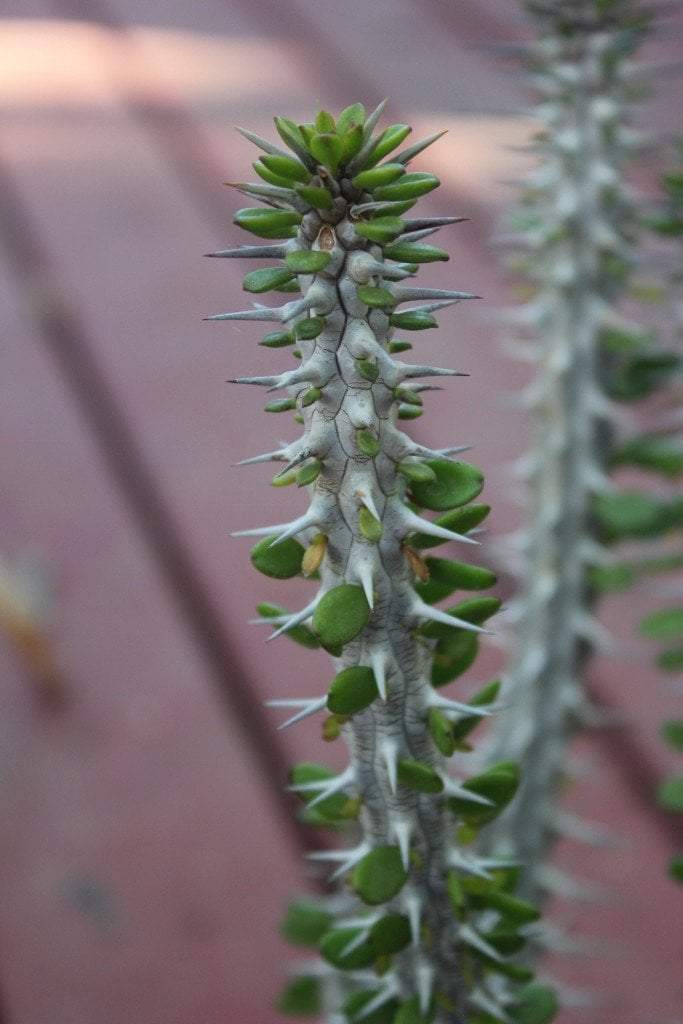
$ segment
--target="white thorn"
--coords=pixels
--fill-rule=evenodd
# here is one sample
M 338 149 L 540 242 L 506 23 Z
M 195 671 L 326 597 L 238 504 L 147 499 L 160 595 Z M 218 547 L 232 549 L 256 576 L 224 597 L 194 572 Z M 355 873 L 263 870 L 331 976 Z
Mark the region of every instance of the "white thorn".
M 439 367 L 423 364 L 397 364 L 398 378 L 400 381 L 416 378 L 430 376 L 468 376 L 467 373 L 450 368 Z
M 397 772 L 398 744 L 396 740 L 391 739 L 384 737 L 379 741 L 379 749 L 386 766 L 389 784 L 392 793 L 396 796 L 397 788 Z
M 412 609 L 413 613 L 429 621 L 457 627 L 472 632 L 480 634 L 490 634 L 490 630 L 454 616 L 440 609 L 427 604 L 427 603 L 416 597 L 412 603 Z
M 311 716 L 324 708 L 327 702 L 327 694 L 321 697 L 304 702 L 304 707 L 298 712 L 277 727 L 278 731 L 283 730 Z M 278 706 L 278 701 L 266 702 L 269 706 Z
M 232 537 L 266 536 L 273 534 L 277 535 L 271 546 L 275 546 L 283 541 L 312 526 L 316 525 L 317 515 L 310 507 L 305 514 L 290 522 L 238 531 L 231 533 Z
M 314 799 L 306 804 L 309 809 L 328 797 L 342 790 L 348 784 L 354 780 L 355 774 L 351 765 L 340 774 L 330 779 L 317 780 L 307 783 L 292 784 L 288 787 L 290 791 L 301 793 L 320 791 Z M 331 853 L 342 854 L 349 851 L 327 851 Z
M 394 979 L 390 979 L 388 984 L 372 999 L 364 1006 L 360 1012 L 355 1015 L 355 1020 L 358 1021 L 362 1020 L 378 1009 L 398 994 L 398 988 Z
M 467 536 L 459 534 L 439 526 L 435 523 L 421 517 L 407 508 L 401 510 L 404 525 L 407 527 L 407 533 L 418 532 L 441 539 L 458 541 L 470 544 L 478 544 L 478 542 Z
M 482 866 L 480 860 L 474 857 L 469 857 L 460 851 L 455 849 L 450 849 L 448 858 L 450 866 L 467 872 L 481 878 L 488 880 L 492 878 L 491 874 Z
M 313 600 L 300 611 L 288 617 L 270 636 L 266 638 L 266 642 L 270 642 L 289 630 L 294 627 L 300 624 L 312 614 L 320 600 L 322 594 L 318 593 Z
M 281 461 L 285 456 L 284 450 L 278 450 L 244 459 L 238 462 L 237 465 L 240 466 L 256 464 L 271 461 Z
M 444 777 L 444 791 L 447 795 L 454 796 L 460 799 L 485 806 L 494 806 L 493 802 L 487 798 L 463 787 L 463 785 L 450 777 Z
M 381 517 L 378 511 L 372 496 L 362 489 L 358 489 L 355 493 L 355 495 L 363 506 L 370 512 L 377 521 L 381 521 Z
M 410 840 L 412 832 L 412 824 L 407 818 L 397 818 L 391 822 L 392 833 L 398 844 L 402 862 L 404 869 L 408 871 L 410 864 Z
M 417 964 L 416 973 L 416 984 L 420 1008 L 420 1012 L 425 1016 L 428 1012 L 431 1000 L 434 975 L 434 967 L 428 963 L 423 961 Z
M 429 707 L 433 707 L 441 710 L 447 713 L 455 713 L 467 716 L 478 716 L 483 717 L 490 716 L 495 709 L 493 705 L 480 706 L 454 701 L 448 698 L 443 697 L 435 693 L 429 693 L 427 702 Z
M 512 1024 L 511 1019 L 504 1009 L 488 995 L 480 989 L 475 989 L 470 995 L 470 1001 L 476 1006 L 497 1019 L 504 1024 Z
M 419 947 L 421 938 L 421 922 L 422 900 L 416 893 L 412 892 L 404 896 L 403 902 L 406 910 L 410 925 L 412 945 L 416 948 Z
M 365 942 L 369 936 L 370 932 L 369 926 L 361 929 L 357 935 L 352 938 L 339 954 L 342 957 L 348 956 L 351 953 Z
M 459 928 L 458 933 L 463 942 L 478 950 L 490 958 L 498 962 L 502 962 L 503 958 L 499 952 L 481 936 L 469 924 L 462 924 Z
M 386 656 L 379 648 L 373 648 L 370 652 L 369 656 L 379 694 L 382 701 L 387 701 L 386 678 Z
M 371 610 L 374 608 L 374 600 L 373 577 L 372 568 L 364 559 L 356 568 L 356 574 L 365 595 L 368 605 Z

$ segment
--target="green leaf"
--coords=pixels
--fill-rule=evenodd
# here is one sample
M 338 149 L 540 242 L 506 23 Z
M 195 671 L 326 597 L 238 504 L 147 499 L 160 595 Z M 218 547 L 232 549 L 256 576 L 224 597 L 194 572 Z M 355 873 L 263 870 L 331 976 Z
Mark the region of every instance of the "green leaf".
M 659 804 L 666 810 L 673 813 L 683 813 L 683 774 L 672 776 L 659 785 L 657 792 L 657 799 Z
M 277 535 L 272 535 L 262 539 L 252 550 L 250 555 L 252 563 L 257 570 L 272 578 L 281 579 L 288 579 L 300 574 L 304 550 L 303 546 L 292 537 L 272 547 L 273 541 L 277 540 Z
M 325 321 L 323 317 L 313 316 L 302 319 L 295 324 L 295 330 L 297 339 L 304 340 L 312 340 L 321 333 L 325 326 Z
M 317 113 L 315 124 L 315 128 L 317 132 L 324 133 L 332 133 L 336 132 L 336 124 L 333 116 L 328 111 L 322 110 Z
M 405 169 L 402 164 L 382 164 L 381 167 L 373 167 L 366 171 L 362 171 L 353 178 L 351 182 L 354 188 L 358 188 L 362 191 L 372 191 L 382 185 L 387 185 L 401 177 L 405 174 Z
M 292 273 L 285 268 L 263 268 L 246 274 L 243 280 L 243 289 L 251 293 L 261 293 L 278 288 L 292 280 Z
M 305 391 L 301 400 L 301 406 L 305 408 L 317 401 L 321 397 L 322 391 L 317 387 L 311 387 Z
M 357 636 L 369 622 L 370 610 L 361 587 L 350 584 L 343 584 L 329 590 L 325 593 L 316 607 L 313 616 L 313 628 L 325 648 L 342 646 Z
M 333 175 L 337 172 L 343 153 L 342 145 L 341 141 L 337 135 L 330 132 L 326 132 L 312 135 L 308 147 L 311 153 L 318 162 L 330 170 Z
M 484 707 L 495 702 L 500 691 L 501 684 L 499 680 L 494 680 L 480 689 L 467 703 L 474 707 Z M 481 715 L 465 715 L 452 724 L 452 734 L 456 742 L 462 743 L 481 721 Z
M 452 607 L 445 609 L 446 613 L 472 624 L 481 625 L 499 610 L 501 605 L 500 599 L 483 595 L 482 597 L 470 598 Z M 462 628 L 455 625 L 451 627 L 445 623 L 435 622 L 430 621 L 419 627 L 420 634 L 429 638 L 448 640 L 452 634 L 453 630 Z
M 663 652 L 657 658 L 657 664 L 662 670 L 670 672 L 678 672 L 683 670 L 683 647 L 669 649 Z
M 405 124 L 395 124 L 384 130 L 378 138 L 365 164 L 365 167 L 371 167 L 378 163 L 385 156 L 399 145 L 407 136 L 412 130 L 410 126 Z
M 446 757 L 452 756 L 455 751 L 455 742 L 453 737 L 453 733 L 450 721 L 442 712 L 435 708 L 430 708 L 428 715 L 428 728 L 435 745 L 441 754 Z
M 259 158 L 262 164 L 266 166 L 269 170 L 290 182 L 295 181 L 305 183 L 310 180 L 311 175 L 308 169 L 298 160 L 292 157 L 268 154 L 264 154 Z
M 601 592 L 621 592 L 633 585 L 637 578 L 633 565 L 629 563 L 620 563 L 615 565 L 591 566 L 588 572 L 588 578 L 591 586 Z
M 305 152 L 307 148 L 305 139 L 300 129 L 295 122 L 283 117 L 276 116 L 274 119 L 275 126 L 278 133 L 287 146 L 295 152 L 301 151 Z
M 414 996 L 406 1002 L 402 1004 L 397 1014 L 393 1019 L 392 1024 L 432 1024 L 435 1018 L 435 1011 L 432 1007 L 425 1015 L 420 1012 L 419 996 Z
M 399 401 L 421 407 L 424 403 L 421 397 L 417 392 L 401 387 L 396 387 L 393 393 L 395 398 Z M 431 482 L 436 480 L 436 475 L 432 469 L 432 476 L 428 476 L 423 472 L 421 479 L 424 481 L 428 480 Z M 422 463 L 423 470 L 431 469 L 426 463 Z
M 370 941 L 375 951 L 378 956 L 395 954 L 407 947 L 411 941 L 411 932 L 408 918 L 401 914 L 393 913 L 380 918 L 373 926 L 370 932 Z
M 404 759 L 399 761 L 397 775 L 399 783 L 403 786 L 420 792 L 433 794 L 442 792 L 444 787 L 443 780 L 433 768 L 418 761 Z
M 430 576 L 429 580 L 423 583 L 416 583 L 415 588 L 423 600 L 429 603 L 433 603 L 451 595 L 456 589 L 473 590 L 480 590 L 487 589 L 494 585 L 497 581 L 496 575 L 490 570 L 485 568 L 448 560 L 428 557 L 425 560 Z
M 634 401 L 643 399 L 666 384 L 669 378 L 680 366 L 681 358 L 673 353 L 659 352 L 635 355 L 624 360 L 613 370 L 606 383 L 608 393 L 617 400 L 626 401 Z
M 683 473 L 683 446 L 667 435 L 659 434 L 649 434 L 632 439 L 616 451 L 612 459 L 613 465 L 627 465 L 636 466 L 657 472 L 670 479 L 674 479 Z
M 295 190 L 300 197 L 310 204 L 313 209 L 320 209 L 327 210 L 333 208 L 333 201 L 332 197 L 327 189 L 321 186 L 303 185 L 296 185 Z
M 300 625 L 291 628 L 284 635 L 290 639 L 309 649 L 315 649 L 320 646 L 320 642 L 313 632 L 306 625 Z M 256 607 L 258 614 L 264 618 L 273 618 L 291 614 L 287 610 L 281 606 L 265 602 L 261 602 Z
M 510 1013 L 514 1024 L 548 1024 L 552 1021 L 559 1009 L 558 999 L 554 991 L 550 987 L 537 984 L 531 984 L 525 988 L 518 994 L 516 1004 Z
M 244 229 L 260 237 L 276 239 L 296 237 L 296 228 L 301 220 L 301 214 L 293 211 L 256 207 L 258 208 L 243 208 L 237 211 L 233 218 L 233 222 Z
M 533 904 L 507 893 L 493 890 L 481 897 L 482 902 L 487 906 L 498 911 L 503 917 L 515 924 L 521 924 L 530 923 L 538 920 L 541 912 Z
M 364 710 L 378 697 L 378 693 L 374 673 L 371 668 L 362 666 L 351 666 L 344 669 L 336 676 L 331 685 L 328 696 L 327 703 L 328 709 L 335 714 L 349 716 Z
M 459 508 L 448 512 L 436 518 L 434 522 L 438 525 L 457 533 L 466 534 L 484 521 L 490 512 L 490 506 L 483 504 L 478 504 L 463 508 Z M 422 550 L 440 546 L 449 542 L 426 534 L 416 533 L 409 540 L 410 546 L 418 550 Z
M 425 462 L 409 462 L 405 461 L 398 464 L 397 471 L 407 479 L 411 483 L 434 483 L 437 479 L 436 474 L 429 464 Z
M 296 400 L 293 398 L 287 398 L 283 399 L 279 399 L 268 403 L 264 406 L 264 411 L 271 413 L 279 413 L 296 409 Z
M 290 903 L 280 927 L 280 933 L 288 942 L 294 945 L 316 948 L 321 938 L 329 929 L 333 920 L 333 915 L 310 900 L 301 900 Z
M 414 482 L 411 486 L 412 494 L 418 506 L 436 511 L 446 511 L 463 505 L 475 498 L 483 488 L 483 476 L 477 468 L 465 462 L 455 462 L 435 459 L 426 462 L 436 475 L 436 482 Z
M 260 159 L 251 164 L 257 175 L 267 182 L 282 188 L 291 188 L 291 181 L 274 173 L 265 166 Z
M 340 135 L 341 151 L 341 164 L 345 166 L 359 151 L 363 146 L 364 131 L 362 125 L 355 125 L 347 131 Z
M 394 846 L 378 846 L 369 852 L 354 868 L 351 879 L 352 888 L 367 905 L 376 905 L 386 902 L 396 896 L 407 880 L 407 873 L 403 867 L 399 849 Z
M 461 817 L 466 824 L 479 827 L 495 819 L 513 798 L 519 785 L 519 767 L 513 762 L 500 762 L 480 774 L 469 779 L 463 784 L 463 788 L 491 800 L 492 806 L 475 804 L 458 797 L 449 797 L 448 802 L 449 808 Z
M 258 343 L 261 345 L 270 348 L 276 348 L 285 347 L 294 344 L 294 335 L 289 331 L 275 331 L 268 334 Z
M 356 970 L 363 969 L 372 965 L 376 959 L 376 955 L 369 938 L 354 949 L 345 954 L 345 950 L 349 945 L 361 932 L 361 928 L 339 928 L 328 932 L 321 941 L 320 950 L 322 957 L 334 966 L 343 970 Z
M 354 361 L 356 369 L 362 378 L 372 383 L 376 381 L 379 375 L 379 368 L 375 360 L 362 358 L 360 359 L 355 359 Z
M 357 295 L 360 301 L 371 308 L 382 308 L 395 305 L 396 301 L 395 297 L 389 289 L 380 287 L 376 287 L 369 285 L 360 285 L 357 289 Z
M 285 260 L 286 265 L 293 273 L 313 274 L 324 269 L 330 261 L 331 257 L 331 253 L 318 250 L 309 250 L 304 249 L 290 252 L 286 255 Z
M 387 216 L 385 217 L 378 217 L 368 221 L 357 221 L 354 225 L 355 232 L 362 237 L 380 244 L 392 241 L 405 230 L 405 223 L 398 217 Z
M 437 247 L 425 244 L 414 243 L 397 241 L 385 247 L 383 252 L 384 258 L 402 262 L 418 264 L 440 261 L 447 261 L 451 258 L 447 252 Z
M 436 319 L 431 313 L 416 311 L 407 311 L 405 312 L 393 313 L 390 317 L 390 325 L 396 328 L 413 331 L 435 328 L 438 326 Z
M 363 104 L 357 103 L 348 106 L 342 111 L 337 120 L 337 131 L 342 134 L 354 126 L 364 126 L 366 114 Z
M 383 524 L 378 520 L 374 516 L 367 508 L 363 507 L 360 509 L 358 522 L 360 532 L 365 539 L 372 543 L 378 543 L 382 536 L 383 532 Z
M 306 1017 L 317 1017 L 322 1011 L 322 1003 L 319 979 L 313 976 L 300 976 L 289 981 L 277 1001 L 277 1010 L 284 1015 Z
M 412 344 L 408 342 L 402 341 L 389 341 L 388 345 L 388 349 L 391 354 L 397 354 L 412 349 Z
M 645 617 L 640 624 L 640 631 L 642 635 L 655 640 L 670 640 L 679 636 L 683 637 L 683 606 L 674 606 L 657 611 Z
M 438 178 L 432 174 L 421 172 L 406 173 L 399 181 L 377 188 L 374 192 L 374 198 L 380 201 L 398 201 L 417 198 L 426 194 L 439 186 L 440 182 Z
M 380 452 L 381 446 L 377 437 L 368 429 L 362 428 L 357 430 L 355 435 L 356 445 L 361 454 L 373 458 Z
M 460 676 L 469 669 L 476 659 L 479 648 L 479 643 L 477 635 L 469 631 L 460 629 L 451 631 L 452 635 L 445 639 L 440 639 L 436 645 L 433 656 L 431 679 L 432 685 L 437 688 L 447 684 Z
M 389 1000 L 376 1010 L 364 1016 L 361 1012 L 366 1005 L 377 996 L 378 990 L 354 992 L 343 1004 L 343 1011 L 349 1024 L 392 1024 L 398 1004 L 395 999 Z
M 352 183 L 356 189 L 367 191 L 372 191 L 377 187 L 389 184 L 405 174 L 405 168 L 403 164 L 397 163 L 387 163 L 361 172 L 352 179 Z
M 668 530 L 667 504 L 648 494 L 634 491 L 604 494 L 596 497 L 594 503 L 594 511 L 599 524 L 608 539 L 613 541 L 633 537 L 654 537 Z
M 311 459 L 308 463 L 299 470 L 297 474 L 297 485 L 301 487 L 309 485 L 315 481 L 319 475 L 322 469 L 322 463 L 316 459 Z
M 683 751 L 683 720 L 679 719 L 672 719 L 663 722 L 660 729 L 660 733 L 665 742 L 673 749 L 679 751 Z
M 683 885 L 683 855 L 679 855 L 672 858 L 669 864 L 669 875 L 671 879 Z

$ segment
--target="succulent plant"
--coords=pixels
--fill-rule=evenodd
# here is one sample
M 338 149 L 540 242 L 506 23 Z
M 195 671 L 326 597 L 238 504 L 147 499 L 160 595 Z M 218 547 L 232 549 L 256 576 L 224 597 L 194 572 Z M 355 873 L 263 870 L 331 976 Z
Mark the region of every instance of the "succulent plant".
M 649 432 L 634 436 L 622 403 L 636 403 L 666 385 L 680 358 L 659 348 L 654 335 L 633 324 L 623 311 L 634 260 L 637 216 L 624 175 L 625 164 L 638 139 L 628 121 L 639 70 L 631 58 L 648 25 L 637 4 L 627 0 L 529 0 L 539 37 L 533 49 L 534 78 L 542 99 L 537 113 L 542 125 L 534 145 L 539 160 L 514 223 L 526 249 L 520 265 L 532 287 L 532 299 L 515 314 L 524 356 L 539 364 L 526 401 L 534 422 L 532 448 L 523 465 L 528 484 L 527 522 L 517 545 L 522 591 L 517 606 L 508 693 L 510 708 L 493 726 L 487 754 L 524 763 L 524 778 L 515 803 L 482 840 L 482 853 L 506 851 L 522 863 L 521 894 L 537 901 L 547 889 L 571 895 L 576 884 L 547 863 L 552 843 L 558 834 L 581 839 L 597 833 L 557 807 L 561 786 L 568 774 L 568 746 L 577 729 L 594 719 L 582 680 L 587 657 L 605 635 L 592 610 L 598 592 L 623 589 L 643 574 L 680 565 L 666 555 L 620 562 L 614 548 L 621 541 L 662 536 L 683 520 L 681 500 L 661 499 L 649 491 L 620 490 L 609 474 L 625 466 L 666 474 L 670 453 L 665 439 Z
M 399 123 L 374 134 L 384 104 L 368 116 L 358 103 L 334 116 L 322 110 L 311 124 L 276 118 L 275 126 L 287 150 L 244 131 L 263 153 L 253 166 L 263 183 L 235 185 L 266 205 L 237 211 L 235 223 L 268 242 L 212 254 L 218 257 L 254 257 L 278 262 L 245 276 L 245 290 L 297 292 L 284 306 L 261 306 L 208 318 L 219 321 L 252 320 L 276 325 L 261 343 L 272 348 L 294 346 L 297 368 L 239 380 L 286 394 L 265 405 L 268 412 L 292 412 L 303 436 L 244 463 L 283 462 L 274 484 L 296 483 L 309 500 L 308 509 L 290 522 L 242 530 L 237 535 L 261 538 L 251 553 L 256 569 L 277 580 L 303 576 L 315 581 L 311 599 L 296 613 L 269 602 L 258 606 L 262 620 L 305 647 L 323 647 L 335 665 L 317 696 L 271 701 L 294 711 L 287 725 L 321 712 L 326 739 L 342 734 L 349 747 L 350 763 L 339 775 L 320 764 L 302 763 L 292 770 L 290 785 L 303 799 L 306 821 L 353 833 L 353 845 L 321 850 L 315 859 L 335 865 L 334 877 L 347 880 L 346 888 L 327 900 L 293 903 L 282 928 L 286 938 L 319 952 L 290 983 L 279 1004 L 284 1013 L 325 1016 L 330 1023 L 471 1024 L 512 1021 L 541 1024 L 554 1016 L 553 991 L 530 982 L 532 972 L 509 963 L 508 954 L 523 945 L 526 924 L 537 917 L 536 909 L 513 894 L 517 869 L 505 859 L 479 857 L 468 848 L 481 827 L 492 821 L 516 793 L 519 769 L 506 759 L 465 780 L 447 769 L 447 757 L 468 747 L 470 732 L 494 709 L 498 682 L 451 700 L 438 691 L 473 664 L 484 624 L 500 605 L 494 596 L 468 596 L 443 610 L 435 605 L 455 592 L 487 590 L 496 580 L 489 570 L 425 553 L 452 540 L 463 549 L 489 510 L 475 501 L 484 483 L 477 468 L 456 458 L 461 446 L 432 449 L 411 439 L 398 425 L 421 414 L 426 379 L 458 375 L 455 370 L 394 359 L 412 346 L 393 334 L 436 327 L 435 311 L 474 296 L 467 292 L 420 287 L 412 279 L 420 264 L 448 259 L 448 254 L 423 240 L 458 217 L 406 217 L 416 200 L 440 184 L 433 175 L 406 168 L 438 135 L 395 152 L 411 129 Z M 499 993 L 500 977 L 524 983 L 525 988 Z

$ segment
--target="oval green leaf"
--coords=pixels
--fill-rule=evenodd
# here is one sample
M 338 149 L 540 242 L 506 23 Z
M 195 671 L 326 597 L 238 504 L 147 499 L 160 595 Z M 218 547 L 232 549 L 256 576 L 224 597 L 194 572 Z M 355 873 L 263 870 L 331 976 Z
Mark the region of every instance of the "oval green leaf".
M 341 647 L 357 636 L 368 623 L 370 616 L 370 610 L 361 587 L 350 584 L 342 584 L 326 592 L 316 607 L 313 616 L 313 628 L 324 647 Z

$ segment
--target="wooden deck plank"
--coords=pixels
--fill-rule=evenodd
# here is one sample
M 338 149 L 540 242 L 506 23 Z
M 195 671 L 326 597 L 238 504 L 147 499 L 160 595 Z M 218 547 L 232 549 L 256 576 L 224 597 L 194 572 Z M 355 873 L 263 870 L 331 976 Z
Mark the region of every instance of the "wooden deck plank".
M 206 680 L 206 670 L 130 516 L 34 327 L 33 310 L 23 304 L 3 253 L 0 277 L 4 322 L 2 418 L 3 556 L 33 548 L 57 578 L 58 594 L 53 634 L 70 701 L 54 718 L 37 708 L 28 683 L 2 644 L 2 818 L 14 824 L 5 837 L 0 875 L 2 973 L 13 1022 L 35 1024 L 56 1020 L 124 1024 L 132 1020 L 170 1024 L 229 1019 L 233 1012 L 271 1024 L 270 1001 L 279 981 L 272 971 L 263 979 L 253 948 L 274 962 L 283 957 L 275 929 L 280 907 L 295 886 L 301 870 L 272 814 L 256 769 L 236 723 L 227 721 Z

